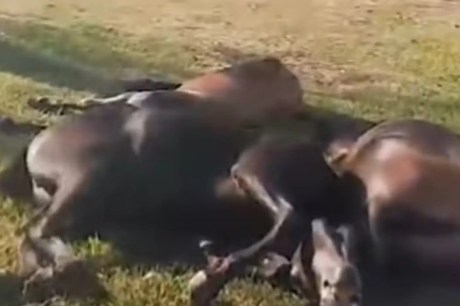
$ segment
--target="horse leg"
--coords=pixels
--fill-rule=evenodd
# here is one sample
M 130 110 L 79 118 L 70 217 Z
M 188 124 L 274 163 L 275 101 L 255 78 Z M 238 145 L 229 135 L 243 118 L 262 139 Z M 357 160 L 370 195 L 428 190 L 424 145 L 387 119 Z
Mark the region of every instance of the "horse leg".
M 62 294 L 74 296 L 100 296 L 106 292 L 99 284 L 96 276 L 87 269 L 86 265 L 76 258 L 69 247 L 58 237 L 66 232 L 72 223 L 72 219 L 78 205 L 87 199 L 88 191 L 88 183 L 85 176 L 80 173 L 74 173 L 74 175 L 61 181 L 51 204 L 28 228 L 20 247 L 21 269 L 21 275 L 29 276 L 25 283 L 24 292 L 27 298 L 32 300 L 43 299 L 52 294 Z
M 257 178 L 244 174 L 232 174 L 237 181 L 237 185 L 250 195 L 254 197 L 270 211 L 274 219 L 274 224 L 271 230 L 260 240 L 247 248 L 235 252 L 223 258 L 213 258 L 205 271 L 200 271 L 194 276 L 190 282 L 191 296 L 193 305 L 208 305 L 226 283 L 231 279 L 236 276 L 240 269 L 245 264 L 256 258 L 261 254 L 269 249 L 275 243 L 283 229 L 296 227 L 289 227 L 297 221 L 291 205 L 282 196 L 274 196 L 269 193 Z
M 37 98 L 30 98 L 27 102 L 28 106 L 34 109 L 43 113 L 46 113 L 64 115 L 69 114 L 75 111 L 83 110 L 88 107 L 75 104 L 67 103 L 51 103 L 49 97 L 39 97 Z
M 371 249 L 366 251 L 370 254 L 370 261 L 375 269 L 380 273 L 386 274 L 387 270 L 387 258 L 386 253 L 388 242 L 384 234 L 385 232 L 383 226 L 385 221 L 385 217 L 379 208 L 379 203 L 373 201 L 369 201 L 368 206 L 368 235 L 369 241 L 368 245 Z
M 122 81 L 123 93 L 105 98 L 100 98 L 96 97 L 86 98 L 80 101 L 81 106 L 77 104 L 63 103 L 53 104 L 48 97 L 30 98 L 27 102 L 28 106 L 41 112 L 50 113 L 67 114 L 73 111 L 81 111 L 92 107 L 98 105 L 112 103 L 125 103 L 135 94 L 141 92 L 147 92 L 159 90 L 174 90 L 181 86 L 181 83 L 170 82 L 166 81 L 158 81 L 146 78 L 138 78 L 140 79 L 126 80 Z
M 86 107 L 90 107 L 96 105 L 114 103 L 125 103 L 136 93 L 134 92 L 126 92 L 117 95 L 105 98 L 99 98 L 95 97 L 87 98 L 81 100 L 81 105 L 82 104 Z
M 292 267 L 290 273 L 290 279 L 293 285 L 295 290 L 304 295 L 309 297 L 309 300 L 316 301 L 320 299 L 317 295 L 315 277 L 314 273 L 312 269 L 312 262 L 314 254 L 313 244 L 312 243 L 311 228 L 308 228 L 307 233 L 305 237 L 299 244 L 294 254 L 291 259 L 291 263 Z
M 282 277 L 288 274 L 291 267 L 291 265 L 289 261 L 286 257 L 275 252 L 268 252 L 263 258 L 257 267 L 257 272 L 265 279 L 274 280 Z M 214 261 L 218 260 L 222 256 L 222 247 L 213 242 L 208 240 L 201 240 L 199 243 L 199 247 L 207 260 L 208 266 L 212 266 Z
M 96 97 L 85 99 L 81 102 L 86 106 L 90 106 L 99 104 L 118 103 L 126 103 L 134 94 L 142 92 L 150 92 L 160 90 L 174 90 L 182 84 L 173 82 L 161 81 L 157 81 L 150 79 L 140 78 L 142 79 L 125 80 L 122 85 L 124 92 L 118 95 L 106 98 L 96 98 Z
M 244 190 L 248 195 L 253 197 L 270 211 L 274 221 L 274 224 L 270 231 L 260 240 L 246 249 L 241 250 L 229 255 L 228 258 L 231 261 L 244 263 L 251 260 L 274 246 L 276 242 L 286 242 L 284 241 L 278 241 L 280 237 L 287 238 L 292 238 L 291 233 L 298 237 L 300 218 L 294 212 L 291 204 L 281 195 L 277 195 L 273 192 L 269 192 L 257 178 L 249 175 L 241 174 L 234 174 L 234 178 L 238 181 L 238 186 Z M 288 248 L 288 245 L 283 245 L 280 249 Z
M 48 97 L 30 98 L 27 102 L 28 106 L 43 113 L 50 113 L 62 115 L 70 114 L 76 111 L 83 111 L 89 109 L 94 106 L 111 103 L 126 103 L 136 92 L 127 92 L 118 95 L 106 98 L 100 98 L 94 97 L 82 99 L 79 104 L 65 103 L 52 103 Z

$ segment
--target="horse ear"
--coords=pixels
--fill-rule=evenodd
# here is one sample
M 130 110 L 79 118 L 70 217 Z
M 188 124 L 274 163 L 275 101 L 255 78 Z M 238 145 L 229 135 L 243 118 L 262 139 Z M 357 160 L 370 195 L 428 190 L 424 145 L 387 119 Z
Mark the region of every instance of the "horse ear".
M 337 229 L 337 233 L 341 236 L 341 248 L 342 252 L 347 260 L 350 261 L 354 261 L 355 258 L 356 238 L 352 227 L 347 225 L 342 225 Z
M 341 175 L 343 172 L 342 166 L 344 161 L 348 155 L 349 151 L 348 148 L 340 148 L 333 152 L 327 152 L 324 156 L 326 162 L 337 175 Z
M 328 225 L 325 219 L 316 219 L 312 221 L 312 235 L 313 245 L 315 250 L 327 250 L 334 246 L 332 242 L 329 233 Z
M 343 174 L 344 170 L 344 166 L 345 161 L 349 155 L 349 154 L 354 143 L 353 141 L 344 139 L 345 140 L 338 140 L 329 145 L 324 152 L 323 155 L 326 162 L 333 171 L 339 176 Z

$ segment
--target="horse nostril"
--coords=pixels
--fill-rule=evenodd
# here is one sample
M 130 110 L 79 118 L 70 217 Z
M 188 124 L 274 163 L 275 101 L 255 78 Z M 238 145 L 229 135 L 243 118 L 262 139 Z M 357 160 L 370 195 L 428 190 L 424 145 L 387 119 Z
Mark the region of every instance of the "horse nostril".
M 359 306 L 361 303 L 361 299 L 360 295 L 356 294 L 350 297 L 350 304 L 353 306 Z
M 340 301 L 340 297 L 338 293 L 335 293 L 334 296 L 334 300 L 335 302 L 339 302 Z

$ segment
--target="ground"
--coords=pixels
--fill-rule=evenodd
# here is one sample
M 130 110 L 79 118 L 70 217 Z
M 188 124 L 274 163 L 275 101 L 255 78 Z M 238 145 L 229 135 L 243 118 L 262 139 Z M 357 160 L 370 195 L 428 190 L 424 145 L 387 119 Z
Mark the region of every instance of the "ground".
M 257 0 L 130 0 L 58 0 L 0 0 L 0 113 L 22 120 L 48 122 L 56 119 L 26 108 L 27 97 L 47 94 L 73 103 L 83 96 L 107 93 L 110 89 L 114 78 L 147 74 L 177 80 L 254 55 L 274 55 L 279 57 L 298 74 L 305 89 L 305 101 L 318 106 L 375 120 L 400 117 L 411 117 L 427 119 L 444 124 L 458 131 L 460 127 L 460 22 L 460 2 L 444 0 L 289 0 L 279 1 Z M 92 259 L 98 266 L 101 278 L 113 295 L 113 300 L 102 305 L 182 305 L 186 303 L 185 281 L 191 272 L 172 273 L 178 268 L 125 267 L 111 247 L 95 239 L 77 246 L 80 253 Z M 0 305 L 19 305 L 17 284 L 8 277 L 16 271 L 16 246 L 19 238 L 15 233 L 27 214 L 20 206 L 4 199 L 0 207 L 0 299 Z M 232 283 L 220 298 L 221 305 L 302 305 L 305 301 L 268 285 L 239 279 Z M 54 305 L 99 305 L 91 301 L 81 303 L 58 299 Z M 3 145 L 2 155 L 10 151 Z

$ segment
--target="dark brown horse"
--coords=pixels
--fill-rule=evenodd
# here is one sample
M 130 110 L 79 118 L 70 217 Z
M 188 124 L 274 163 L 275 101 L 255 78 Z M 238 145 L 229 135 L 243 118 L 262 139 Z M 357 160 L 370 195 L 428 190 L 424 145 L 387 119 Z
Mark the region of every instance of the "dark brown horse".
M 242 239 L 249 243 L 259 237 L 259 241 L 224 258 L 211 274 L 226 281 L 247 263 L 251 263 L 270 250 L 289 259 L 308 230 L 309 221 L 316 217 L 326 217 L 336 223 L 356 216 L 344 203 L 337 177 L 324 161 L 320 147 L 312 141 L 292 139 L 281 136 L 265 136 L 237 159 L 239 153 L 247 147 L 253 137 L 242 130 L 230 125 L 219 125 L 199 108 L 180 103 L 180 93 L 169 91 L 153 94 L 159 99 L 156 107 L 154 99 L 148 108 L 137 108 L 125 103 L 112 103 L 93 108 L 81 115 L 70 117 L 39 134 L 28 147 L 25 171 L 30 176 L 34 200 L 41 209 L 39 214 L 32 220 L 21 248 L 24 274 L 42 273 L 43 269 L 55 268 L 58 275 L 68 273 L 65 267 L 75 267 L 75 258 L 70 255 L 63 261 L 61 253 L 70 254 L 56 237 L 63 236 L 73 228 L 86 232 L 91 232 L 105 226 L 152 225 L 206 239 L 225 245 Z M 204 299 L 208 301 L 211 290 L 207 287 Z M 212 278 L 205 286 L 213 286 L 217 283 Z M 178 103 L 164 104 L 165 97 Z M 203 300 L 194 293 L 194 299 Z
M 203 74 L 191 79 L 183 81 L 181 84 L 148 79 L 135 79 L 122 82 L 123 93 L 109 98 L 88 98 L 78 105 L 60 103 L 55 105 L 49 103 L 48 99 L 36 99 L 29 102 L 30 106 L 45 111 L 56 111 L 79 110 L 102 104 L 123 102 L 138 107 L 147 106 L 151 100 L 159 100 L 151 96 L 152 92 L 164 90 L 174 90 L 181 94 L 181 99 L 184 103 L 195 104 L 208 104 L 207 108 L 212 108 L 213 115 L 220 120 L 228 124 L 245 125 L 254 125 L 270 122 L 274 120 L 290 118 L 303 114 L 304 109 L 303 92 L 299 80 L 279 59 L 272 57 L 263 57 L 236 63 L 228 67 Z
M 232 168 L 231 175 L 237 187 L 250 198 L 255 199 L 272 217 L 273 225 L 263 238 L 246 248 L 239 250 L 224 257 L 218 258 L 213 257 L 209 259 L 209 265 L 204 271 L 200 271 L 191 281 L 192 299 L 195 305 L 207 305 L 215 297 L 222 286 L 239 272 L 242 264 L 249 263 L 269 251 L 280 255 L 290 261 L 298 245 L 304 238 L 306 233 L 311 232 L 310 227 L 311 221 L 316 218 L 327 218 L 332 224 L 353 223 L 361 217 L 359 207 L 353 206 L 348 189 L 329 167 L 323 158 L 321 147 L 312 140 L 291 138 L 279 135 L 265 135 L 253 146 L 247 149 Z M 320 236 L 319 229 L 315 227 L 314 232 L 316 238 Z M 312 243 L 311 239 L 304 244 Z
M 460 196 L 457 192 L 460 176 L 460 141 L 457 135 L 442 126 L 418 120 L 401 120 L 381 123 L 361 136 L 357 141 L 349 146 L 335 146 L 329 153 L 329 161 L 339 174 L 352 176 L 362 185 L 364 202 L 368 213 L 370 233 L 372 238 L 376 256 L 382 264 L 388 267 L 398 267 L 393 271 L 405 271 L 409 268 L 413 268 L 413 272 L 429 272 L 441 275 L 458 277 L 460 269 L 460 247 L 458 238 L 460 233 Z
M 17 165 L 26 178 L 30 176 L 31 191 L 35 202 L 42 208 L 36 218 L 32 220 L 22 249 L 25 260 L 24 271 L 31 273 L 42 265 L 38 261 L 46 257 L 46 266 L 58 266 L 54 236 L 61 236 L 72 228 L 90 232 L 102 224 L 143 223 L 168 227 L 225 244 L 233 239 L 245 237 L 248 241 L 265 233 L 261 240 L 247 248 L 225 257 L 217 270 L 225 279 L 247 262 L 251 261 L 270 249 L 290 257 L 304 232 L 305 225 L 315 216 L 341 219 L 350 217 L 348 209 L 338 205 L 337 178 L 324 161 L 319 147 L 310 142 L 293 142 L 285 139 L 265 140 L 246 152 L 232 169 L 231 181 L 226 176 L 237 156 L 251 141 L 239 127 L 250 122 L 256 124 L 272 119 L 291 117 L 300 113 L 301 94 L 297 79 L 275 59 L 270 58 L 241 64 L 185 82 L 177 88 L 174 84 L 168 89 L 124 95 L 114 99 L 96 101 L 96 107 L 81 115 L 67 119 L 41 133 L 28 147 L 26 168 L 19 160 Z M 267 214 L 273 219 L 274 225 L 269 231 Z M 126 205 L 132 198 L 140 198 L 135 204 Z M 234 224 L 245 225 L 235 229 Z M 184 207 L 184 202 L 194 203 Z
M 302 215 L 304 220 L 311 216 L 340 217 L 341 221 L 351 223 L 359 232 L 358 240 L 367 240 L 361 247 L 374 246 L 377 263 L 394 269 L 385 271 L 396 271 L 412 278 L 421 272 L 435 272 L 444 276 L 459 276 L 460 249 L 457 244 L 459 211 L 456 187 L 460 180 L 460 142 L 457 135 L 436 124 L 415 120 L 403 120 L 379 124 L 360 136 L 351 129 L 347 135 L 330 139 L 328 157 L 330 164 L 341 177 L 339 187 L 330 185 L 331 179 L 321 180 L 321 160 L 302 152 L 304 160 L 297 158 L 280 142 L 266 141 L 245 153 L 232 172 L 239 188 L 263 204 L 272 213 L 275 224 L 271 231 L 260 241 L 249 248 L 222 258 L 211 260 L 208 268 L 193 280 L 194 298 L 197 305 L 206 305 L 217 293 L 219 289 L 235 272 L 235 262 L 240 263 L 271 247 L 278 252 L 289 250 L 292 245 L 277 250 L 276 245 L 277 240 L 294 243 L 297 239 L 293 230 L 297 213 L 302 212 L 302 197 L 285 200 L 296 193 L 292 186 L 303 186 L 307 199 L 315 199 L 315 192 L 321 193 L 320 185 L 336 195 L 338 190 L 342 190 L 341 196 L 350 204 L 341 208 L 325 205 L 321 208 L 333 208 L 329 211 L 315 211 L 315 205 L 305 205 L 307 214 Z M 357 304 L 357 297 L 352 294 L 343 301 L 339 295 L 334 303 Z M 311 268 L 307 262 L 303 268 L 321 270 L 321 260 L 316 261 L 313 256 Z M 328 286 L 321 283 L 318 289 L 320 294 L 332 289 L 328 281 Z M 307 271 L 307 282 L 315 278 L 315 274 Z M 362 195 L 365 199 L 364 206 L 356 206 Z M 390 300 L 397 304 L 402 301 L 393 295 Z M 322 196 L 330 203 L 344 203 Z M 285 172 L 281 171 L 279 165 L 285 165 Z M 303 176 L 310 171 L 315 175 Z M 291 256 L 289 251 L 282 255 Z M 280 152 L 290 152 L 284 156 Z M 411 269 L 416 274 L 407 273 Z M 284 240 L 280 237 L 294 238 Z
M 195 112 L 181 106 L 153 107 L 139 109 L 124 103 L 114 103 L 91 109 L 80 115 L 69 117 L 38 134 L 28 146 L 24 168 L 30 180 L 32 194 L 39 211 L 27 227 L 26 237 L 21 246 L 23 275 L 30 275 L 49 267 L 67 274 L 66 268 L 61 267 L 62 257 L 56 247 L 56 237 L 62 237 L 76 228 L 78 232 L 91 233 L 111 226 L 120 227 L 126 226 L 153 227 L 190 235 L 196 239 L 205 238 L 224 243 L 243 237 L 248 240 L 270 224 L 262 209 L 231 194 L 227 196 L 225 188 L 219 188 L 247 139 L 243 131 L 236 129 L 225 129 Z M 166 94 L 177 95 L 176 91 L 161 93 L 161 97 Z M 234 224 L 246 224 L 239 228 L 234 228 Z
M 297 79 L 278 60 L 271 58 L 247 62 L 183 84 L 179 90 L 156 90 L 141 97 L 133 95 L 130 101 L 122 100 L 94 107 L 79 115 L 69 117 L 39 133 L 7 173 L 20 173 L 22 195 L 30 195 L 39 210 L 26 226 L 26 236 L 21 246 L 23 275 L 42 274 L 50 269 L 65 275 L 67 267 L 74 268 L 74 258 L 62 259 L 64 245 L 58 239 L 75 229 L 79 232 L 90 233 L 106 227 L 128 224 L 164 228 L 199 238 L 206 238 L 225 244 L 243 237 L 248 241 L 264 232 L 269 223 L 265 210 L 254 204 L 253 200 L 239 196 L 225 179 L 232 164 L 251 138 L 241 125 L 291 114 L 289 107 L 301 104 L 301 92 Z M 247 113 L 232 105 L 242 101 L 251 102 L 252 112 Z M 253 91 L 268 86 L 264 93 Z M 239 228 L 234 228 L 234 224 L 245 224 Z

